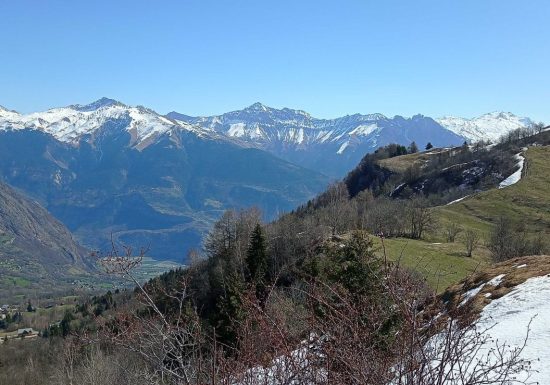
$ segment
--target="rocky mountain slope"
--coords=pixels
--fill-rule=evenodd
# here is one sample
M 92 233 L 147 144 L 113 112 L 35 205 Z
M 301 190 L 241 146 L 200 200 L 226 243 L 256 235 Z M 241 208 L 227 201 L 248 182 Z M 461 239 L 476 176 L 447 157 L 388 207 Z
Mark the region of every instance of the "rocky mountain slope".
M 79 241 L 92 248 L 100 248 L 110 243 L 111 234 L 118 240 L 135 247 L 150 246 L 151 257 L 183 261 L 188 249 L 199 246 L 204 232 L 225 209 L 255 206 L 261 207 L 267 218 L 273 218 L 279 212 L 290 210 L 322 190 L 328 181 L 326 177 L 282 160 L 266 152 L 239 144 L 185 123 L 178 123 L 143 107 L 131 107 L 109 99 L 102 99 L 89 105 L 59 108 L 36 114 L 22 115 L 4 109 L 0 114 L 0 174 L 4 180 L 35 198 L 74 232 Z
M 280 109 L 271 108 L 260 103 L 256 103 L 244 109 L 208 117 L 193 117 L 175 112 L 167 113 L 167 117 L 182 123 L 187 123 L 200 126 L 207 132 L 219 134 L 271 152 L 284 159 L 316 169 L 333 176 L 341 176 L 355 166 L 365 153 L 372 152 L 378 147 L 393 143 L 408 145 L 414 140 L 421 148 L 429 142 L 440 147 L 462 144 L 465 140 L 472 142 L 482 140 L 495 141 L 502 135 L 516 128 L 527 126 L 532 123 L 530 119 L 518 117 L 510 113 L 490 113 L 474 119 L 447 117 L 435 120 L 429 117 L 418 115 L 408 118 L 397 116 L 390 118 L 380 114 L 372 114 L 366 115 L 356 114 L 334 119 L 318 119 L 303 111 L 286 108 Z
M 303 111 L 285 108 L 281 109 L 271 108 L 258 102 L 244 109 L 210 117 L 190 117 L 173 111 L 166 116 L 179 122 L 201 126 L 206 132 L 216 133 L 268 151 L 284 159 L 333 176 L 342 176 L 358 163 L 365 153 L 371 152 L 381 146 L 393 143 L 408 145 L 414 140 L 422 147 L 429 142 L 437 146 L 444 146 L 461 144 L 465 138 L 444 128 L 431 118 L 419 115 L 408 118 L 399 116 L 389 118 L 381 114 L 360 115 L 356 114 L 334 119 L 318 119 Z
M 77 244 L 69 231 L 64 225 L 54 218 L 41 206 L 5 184 L 0 183 L 0 289 L 7 291 L 28 288 L 33 288 L 45 291 L 52 286 L 52 278 L 60 284 L 84 276 L 95 269 L 93 262 L 85 249 Z

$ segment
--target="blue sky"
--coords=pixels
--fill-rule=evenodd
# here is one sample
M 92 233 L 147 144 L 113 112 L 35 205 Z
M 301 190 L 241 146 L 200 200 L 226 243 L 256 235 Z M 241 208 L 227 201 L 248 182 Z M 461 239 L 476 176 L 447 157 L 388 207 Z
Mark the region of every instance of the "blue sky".
M 463 0 L 295 1 L 228 1 L 194 0 L 190 1 L 100 0 L 88 1 L 18 0 L 0 2 L 0 104 L 24 112 L 77 103 L 86 103 L 105 95 L 133 105 L 142 104 L 164 113 L 174 110 L 193 115 L 210 115 L 238 109 L 258 101 L 271 106 L 303 109 L 319 117 L 334 117 L 358 112 L 408 116 L 418 113 L 433 116 L 450 114 L 470 117 L 494 110 L 504 110 L 550 122 L 550 32 L 547 25 L 550 14 L 550 0 Z

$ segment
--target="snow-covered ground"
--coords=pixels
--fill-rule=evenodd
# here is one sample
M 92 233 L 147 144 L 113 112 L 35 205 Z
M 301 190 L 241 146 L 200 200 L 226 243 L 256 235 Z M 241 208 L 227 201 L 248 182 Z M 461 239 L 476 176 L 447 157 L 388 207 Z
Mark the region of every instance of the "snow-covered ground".
M 546 275 L 530 278 L 518 285 L 507 294 L 490 302 L 481 312 L 480 316 L 475 323 L 475 329 L 467 331 L 461 338 L 466 348 L 461 350 L 460 365 L 456 363 L 446 365 L 444 369 L 447 379 L 443 385 L 463 385 L 462 374 L 478 373 L 474 377 L 481 375 L 487 385 L 538 384 L 550 384 L 550 325 L 548 321 L 550 317 L 550 276 Z M 522 348 L 519 359 L 530 363 L 530 367 L 518 366 L 514 374 L 510 373 L 509 382 L 501 382 L 502 367 L 500 371 L 488 370 L 490 365 L 499 362 L 498 349 L 502 349 L 505 357 L 510 357 L 513 352 Z M 446 331 L 432 337 L 426 346 L 428 352 L 435 352 L 432 360 L 434 368 L 440 364 L 439 358 L 446 348 Z M 491 280 L 476 287 L 463 294 L 463 301 L 459 306 L 472 299 L 487 285 L 497 287 L 506 275 L 502 273 Z M 484 298 L 490 298 L 492 293 L 485 293 Z M 440 377 L 436 370 L 436 378 Z M 479 332 L 480 338 L 475 337 Z
M 504 296 L 494 300 L 484 308 L 476 324 L 482 329 L 490 327 L 494 325 L 488 333 L 494 339 L 512 346 L 522 346 L 530 323 L 530 330 L 527 344 L 521 355 L 525 359 L 532 360 L 531 364 L 532 374 L 530 381 L 541 384 L 550 384 L 550 300 L 550 276 L 532 277 L 514 288 L 511 292 Z
M 511 175 L 499 184 L 499 188 L 504 188 L 514 184 L 518 182 L 521 178 L 523 170 L 525 159 L 522 155 L 523 154 L 519 153 L 515 155 L 515 159 L 518 161 L 516 166 L 520 168 Z
M 270 366 L 266 367 L 258 366 L 247 370 L 239 381 L 236 381 L 233 385 L 309 385 L 322 384 L 327 382 L 327 376 L 326 371 L 311 365 L 311 360 L 318 360 L 320 356 L 316 349 L 322 341 L 312 334 L 309 341 L 302 341 L 302 346 L 292 352 L 287 356 L 278 357 L 273 360 Z
M 518 285 L 507 294 L 490 302 L 481 312 L 480 317 L 475 321 L 476 329 L 471 333 L 481 333 L 482 337 L 475 340 L 484 342 L 480 345 L 474 345 L 470 348 L 462 350 L 464 365 L 453 364 L 452 372 L 467 370 L 474 367 L 476 362 L 494 362 L 496 348 L 505 346 L 507 354 L 524 345 L 519 358 L 531 362 L 529 371 L 521 369 L 511 376 L 519 381 L 504 382 L 497 380 L 500 374 L 490 372 L 484 373 L 485 385 L 509 385 L 526 383 L 544 385 L 550 384 L 550 313 L 550 275 L 530 278 Z M 327 373 L 323 370 L 310 368 L 310 360 L 318 358 L 320 353 L 316 352 L 317 342 L 305 342 L 288 356 L 275 358 L 270 366 L 252 368 L 245 372 L 242 378 L 234 383 L 237 385 L 248 385 L 311 384 L 326 383 Z M 497 288 L 503 281 L 507 274 L 500 274 L 463 294 L 462 305 L 477 296 L 484 287 Z M 428 349 L 438 352 L 444 351 L 437 345 L 445 345 L 444 332 L 433 337 L 427 345 Z M 462 379 L 450 375 L 444 385 L 463 385 Z M 467 342 L 471 335 L 465 333 L 464 337 Z M 520 269 L 527 265 L 523 264 L 515 267 Z M 407 384 L 407 380 L 403 378 L 401 383 Z M 434 358 L 434 366 L 439 362 Z M 490 298 L 489 292 L 484 297 Z M 528 341 L 524 347 L 526 336 Z

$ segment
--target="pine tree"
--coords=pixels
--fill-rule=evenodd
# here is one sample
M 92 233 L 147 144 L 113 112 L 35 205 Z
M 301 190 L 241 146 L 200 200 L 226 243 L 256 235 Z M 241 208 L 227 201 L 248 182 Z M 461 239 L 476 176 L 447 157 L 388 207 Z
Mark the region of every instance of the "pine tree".
M 217 305 L 218 310 L 213 317 L 216 328 L 217 335 L 220 341 L 225 345 L 235 347 L 237 343 L 238 335 L 238 329 L 240 324 L 246 316 L 242 300 L 244 292 L 244 283 L 240 275 L 234 272 L 227 275 L 227 280 L 224 285 L 224 293 Z
M 267 271 L 267 255 L 264 235 L 261 226 L 257 224 L 252 234 L 246 257 L 246 263 L 250 280 L 258 283 L 266 281 Z
M 429 150 L 434 147 L 433 146 L 431 143 L 431 142 L 428 142 L 425 148 L 427 150 Z
M 247 249 L 246 261 L 248 272 L 249 281 L 255 286 L 256 296 L 261 306 L 263 307 L 267 298 L 268 262 L 265 240 L 261 226 L 257 224 L 252 234 L 248 250 Z

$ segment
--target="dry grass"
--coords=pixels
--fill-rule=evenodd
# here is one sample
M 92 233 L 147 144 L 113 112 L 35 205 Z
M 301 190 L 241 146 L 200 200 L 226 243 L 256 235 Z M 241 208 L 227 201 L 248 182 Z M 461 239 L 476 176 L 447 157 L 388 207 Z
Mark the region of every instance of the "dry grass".
M 398 173 L 402 173 L 412 166 L 423 166 L 430 158 L 439 154 L 450 150 L 446 148 L 434 148 L 427 151 L 421 152 L 384 159 L 378 161 L 379 165 L 392 171 Z
M 472 274 L 456 284 L 449 287 L 444 293 L 440 295 L 440 298 L 447 303 L 448 308 L 457 308 L 464 298 L 464 294 L 470 290 L 477 288 L 481 285 L 500 275 L 505 275 L 497 286 L 485 285 L 464 307 L 470 315 L 477 317 L 486 305 L 490 303 L 492 300 L 497 299 L 509 293 L 518 285 L 524 282 L 529 278 L 542 276 L 550 274 L 550 256 L 545 255 L 543 256 L 531 256 L 515 258 L 510 260 L 493 265 L 479 272 Z

